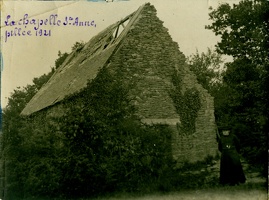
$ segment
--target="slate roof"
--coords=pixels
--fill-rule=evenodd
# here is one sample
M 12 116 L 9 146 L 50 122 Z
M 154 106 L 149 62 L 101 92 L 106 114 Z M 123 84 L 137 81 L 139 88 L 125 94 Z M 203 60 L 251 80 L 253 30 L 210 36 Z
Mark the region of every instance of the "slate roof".
M 62 65 L 58 68 L 50 79 L 37 93 L 30 101 L 26 106 L 21 113 L 23 115 L 30 115 L 36 112 L 53 105 L 63 100 L 65 97 L 75 93 L 86 87 L 88 81 L 93 79 L 97 76 L 99 69 L 103 67 L 109 60 L 109 59 L 115 52 L 119 46 L 124 37 L 130 29 L 137 19 L 142 10 L 146 4 L 130 15 L 110 26 L 95 36 L 88 42 L 84 46 L 82 49 L 78 49 L 72 52 L 67 58 Z M 118 33 L 119 27 L 123 25 L 125 21 L 129 23 L 123 27 L 124 28 L 120 34 Z

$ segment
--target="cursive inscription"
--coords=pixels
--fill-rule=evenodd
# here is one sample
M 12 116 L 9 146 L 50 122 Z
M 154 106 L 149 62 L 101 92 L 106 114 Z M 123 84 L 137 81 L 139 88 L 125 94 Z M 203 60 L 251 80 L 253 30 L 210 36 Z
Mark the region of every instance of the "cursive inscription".
M 22 37 L 41 36 L 48 37 L 52 35 L 52 31 L 51 28 L 54 27 L 58 27 L 62 26 L 64 27 L 68 26 L 81 27 L 81 26 L 86 27 L 96 27 L 96 24 L 94 20 L 85 20 L 87 21 L 82 20 L 78 17 L 66 16 L 62 18 L 61 18 L 56 14 L 52 14 L 44 18 L 39 18 L 29 17 L 29 15 L 24 13 L 23 17 L 18 20 L 14 20 L 11 15 L 7 15 L 4 21 L 4 24 L 7 29 L 5 32 L 4 36 L 5 40 L 3 41 L 7 42 L 9 38 L 14 37 Z

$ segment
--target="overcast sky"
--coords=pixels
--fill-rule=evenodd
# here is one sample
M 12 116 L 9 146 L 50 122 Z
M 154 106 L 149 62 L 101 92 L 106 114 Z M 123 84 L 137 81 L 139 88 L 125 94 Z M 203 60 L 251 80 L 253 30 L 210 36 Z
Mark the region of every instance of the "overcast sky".
M 2 68 L 1 101 L 4 108 L 7 103 L 7 99 L 16 87 L 22 87 L 32 83 L 33 78 L 49 72 L 54 65 L 55 60 L 58 56 L 58 51 L 69 53 L 73 44 L 77 41 L 82 41 L 87 42 L 94 36 L 111 24 L 116 22 L 133 12 L 146 2 L 150 2 L 157 10 L 157 15 L 164 23 L 174 41 L 178 43 L 181 51 L 187 56 L 195 53 L 197 48 L 201 52 L 205 52 L 208 47 L 212 49 L 219 39 L 212 31 L 205 29 L 205 25 L 211 24 L 208 14 L 210 5 L 215 9 L 220 2 L 238 3 L 238 0 L 227 0 L 223 1 L 215 0 L 139 0 L 120 1 L 114 0 L 113 3 L 86 1 L 73 2 L 67 1 L 63 2 L 49 1 L 2 1 L 1 24 L 1 46 L 3 62 Z M 61 23 L 50 26 L 49 24 L 39 27 L 39 29 L 50 31 L 50 36 L 36 36 L 35 26 L 30 24 L 22 25 L 27 19 L 31 22 L 33 18 L 41 24 L 41 20 L 49 19 L 51 15 L 57 15 L 57 20 L 61 20 Z M 79 21 L 93 21 L 94 26 L 82 27 L 68 25 L 64 27 L 63 22 L 67 16 L 74 18 L 78 17 Z M 25 14 L 28 14 L 28 18 L 23 20 Z M 20 27 L 20 36 L 17 35 Z M 30 36 L 26 33 L 31 30 Z M 17 31 L 15 37 L 13 31 Z M 10 15 L 9 19 L 6 18 Z

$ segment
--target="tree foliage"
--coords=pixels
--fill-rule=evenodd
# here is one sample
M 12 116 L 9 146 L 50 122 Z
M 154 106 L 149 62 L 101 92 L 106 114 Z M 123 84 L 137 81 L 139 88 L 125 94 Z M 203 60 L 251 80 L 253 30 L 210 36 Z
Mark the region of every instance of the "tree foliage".
M 239 59 L 246 58 L 251 62 L 257 64 L 261 64 L 268 63 L 268 41 L 269 37 L 268 28 L 268 9 L 268 1 L 264 0 L 258 0 L 254 1 L 248 0 L 240 1 L 238 5 L 234 4 L 232 8 L 229 4 L 223 4 L 218 7 L 218 9 L 214 10 L 209 14 L 210 18 L 213 22 L 212 25 L 207 26 L 206 28 L 211 30 L 217 35 L 221 35 L 221 41 L 217 44 L 217 49 L 219 53 L 233 56 L 235 59 Z
M 85 43 L 86 42 L 81 41 L 80 42 L 76 42 L 72 47 L 72 49 L 71 47 L 72 51 L 76 51 L 74 50 L 79 51 L 84 47 Z
M 220 54 L 214 50 L 208 48 L 206 53 L 199 53 L 197 49 L 196 53 L 187 58 L 187 62 L 191 71 L 196 75 L 198 81 L 214 98 L 215 117 L 218 125 L 221 118 L 223 120 L 227 118 L 228 116 L 226 112 L 226 99 L 229 94 L 229 90 L 228 92 L 227 86 L 224 82 L 223 77 L 226 71 L 226 66 L 223 59 L 221 54 Z
M 65 52 L 66 53 L 61 53 L 61 51 L 58 51 L 58 57 L 55 61 L 55 65 L 56 69 L 58 69 L 68 56 L 69 54 Z
M 268 92 L 267 88 L 268 80 L 268 62 L 269 50 L 268 46 L 269 36 L 268 30 L 269 30 L 268 22 L 269 16 L 269 2 L 265 0 L 258 0 L 254 1 L 244 0 L 237 5 L 230 6 L 229 4 L 223 4 L 209 14 L 212 24 L 205 28 L 212 30 L 217 35 L 221 35 L 221 40 L 216 46 L 219 53 L 233 56 L 234 61 L 227 64 L 227 70 L 223 79 L 224 81 L 222 90 L 226 92 L 225 101 L 222 102 L 221 110 L 219 118 L 220 123 L 230 124 L 235 130 L 240 137 L 243 145 L 243 152 L 246 157 L 254 163 L 261 163 L 266 164 L 266 144 L 265 139 L 268 132 Z
M 8 177 L 8 185 L 6 182 L 6 187 L 13 192 L 9 192 L 9 198 L 13 199 L 17 193 L 26 193 L 30 191 L 40 192 L 40 188 L 52 188 L 55 183 L 54 178 L 47 175 L 53 173 L 53 169 L 58 166 L 51 166 L 47 164 L 53 161 L 54 155 L 57 156 L 53 150 L 51 143 L 53 140 L 53 130 L 51 127 L 45 126 L 43 119 L 35 121 L 27 119 L 20 115 L 21 112 L 26 105 L 44 84 L 48 81 L 55 71 L 53 67 L 50 72 L 33 79 L 33 83 L 21 88 L 21 87 L 16 88 L 8 99 L 8 104 L 3 110 L 2 116 L 3 118 L 3 134 L 1 140 L 1 151 L 5 160 L 5 167 L 7 169 L 5 176 Z M 39 179 L 42 175 L 44 177 L 48 176 L 47 180 L 47 184 L 43 182 L 41 183 Z M 47 169 L 45 168 L 50 167 L 50 171 L 45 173 L 41 170 Z M 36 183 L 30 187 L 26 186 L 29 182 Z M 52 192 L 46 192 L 49 194 L 53 194 L 53 190 L 46 190 Z M 21 186 L 25 185 L 25 187 Z
M 18 192 L 21 192 L 21 185 L 25 184 L 26 180 L 25 173 L 30 170 L 25 165 L 24 161 L 29 159 L 36 160 L 33 158 L 35 153 L 39 152 L 38 146 L 35 151 L 31 151 L 31 145 L 33 145 L 31 137 L 33 132 L 29 132 L 33 125 L 30 125 L 20 114 L 22 110 L 26 105 L 42 86 L 42 85 L 46 83 L 52 75 L 55 69 L 52 69 L 50 73 L 42 75 L 38 78 L 33 78 L 33 84 L 22 88 L 19 87 L 15 89 L 9 98 L 7 107 L 3 109 L 3 130 L 1 150 L 3 157 L 5 161 L 5 166 L 7 170 L 5 176 L 8 177 L 9 183 L 5 186 L 13 190 L 13 195 Z M 11 199 L 16 197 L 10 196 Z
M 222 83 L 223 74 L 225 70 L 225 66 L 223 64 L 224 62 L 220 54 L 209 48 L 208 47 L 207 52 L 199 54 L 198 50 L 197 49 L 196 53 L 187 58 L 187 62 L 189 65 L 190 69 L 196 76 L 199 83 L 212 94 L 217 86 Z
M 198 51 L 188 59 L 188 63 L 192 71 L 196 74 L 198 82 L 205 87 L 214 98 L 215 102 L 215 116 L 218 125 L 226 125 L 231 126 L 240 139 L 243 147 L 242 152 L 245 157 L 253 163 L 257 164 L 267 166 L 266 157 L 267 146 L 266 143 L 266 138 L 268 131 L 268 118 L 269 114 L 268 109 L 268 90 L 266 89 L 268 84 L 268 60 L 269 52 L 268 43 L 269 35 L 268 16 L 269 10 L 268 1 L 262 0 L 255 1 L 243 0 L 237 5 L 221 4 L 216 10 L 212 10 L 209 15 L 212 24 L 205 27 L 213 32 L 217 35 L 222 37 L 216 46 L 216 52 L 209 50 L 205 53 L 198 54 Z M 221 55 L 233 56 L 233 61 L 222 65 Z M 222 71 L 220 67 L 224 67 Z

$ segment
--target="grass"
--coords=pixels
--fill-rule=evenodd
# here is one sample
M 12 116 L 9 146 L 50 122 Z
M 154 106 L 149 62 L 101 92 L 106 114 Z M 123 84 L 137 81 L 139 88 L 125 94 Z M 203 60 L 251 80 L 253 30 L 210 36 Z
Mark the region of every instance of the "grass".
M 267 200 L 267 190 L 264 188 L 255 188 L 252 185 L 250 189 L 248 185 L 243 186 L 232 186 L 213 188 L 203 189 L 189 190 L 173 192 L 165 193 L 146 194 L 142 195 L 123 194 L 119 194 L 103 197 L 96 198 L 93 200 Z
M 246 170 L 247 183 L 234 186 L 223 186 L 219 184 L 218 176 L 219 174 L 218 170 L 211 172 L 202 169 L 208 168 L 208 163 L 199 163 L 195 165 L 187 165 L 183 168 L 178 170 L 170 170 L 166 173 L 159 180 L 142 182 L 142 184 L 132 192 L 126 192 L 131 190 L 124 190 L 125 187 L 130 189 L 129 187 L 123 186 L 122 190 L 112 193 L 105 193 L 94 198 L 75 198 L 77 199 L 67 198 L 64 199 L 56 198 L 52 200 L 265 200 L 269 200 L 267 194 L 267 188 L 268 186 L 265 177 L 260 176 L 255 170 Z M 48 198 L 40 199 L 30 198 L 26 200 L 49 200 Z M 213 163 L 217 167 L 220 163 Z M 189 172 L 184 174 L 185 171 Z
M 69 199 L 67 200 L 268 200 L 267 191 L 267 186 L 264 178 L 260 180 L 262 181 L 256 182 L 247 182 L 247 183 L 235 186 L 222 186 L 218 185 L 212 186 L 202 186 L 201 188 L 193 189 L 180 189 L 168 192 L 137 192 L 133 193 L 123 192 L 110 193 L 93 198 L 89 198 Z M 45 199 L 28 199 L 30 200 L 53 200 L 51 199 L 43 198 Z M 54 199 L 55 200 L 65 200 L 60 198 L 59 198 Z
M 223 186 L 219 185 L 217 180 L 216 184 L 207 185 L 203 185 L 194 189 L 182 189 L 179 186 L 177 190 L 166 192 L 151 192 L 147 193 L 143 192 L 139 193 L 121 193 L 109 194 L 92 199 L 95 200 L 267 200 L 268 198 L 267 191 L 267 187 L 265 178 L 261 178 L 255 179 L 248 179 L 246 183 L 234 186 Z M 82 200 L 89 200 L 87 199 L 79 199 Z

